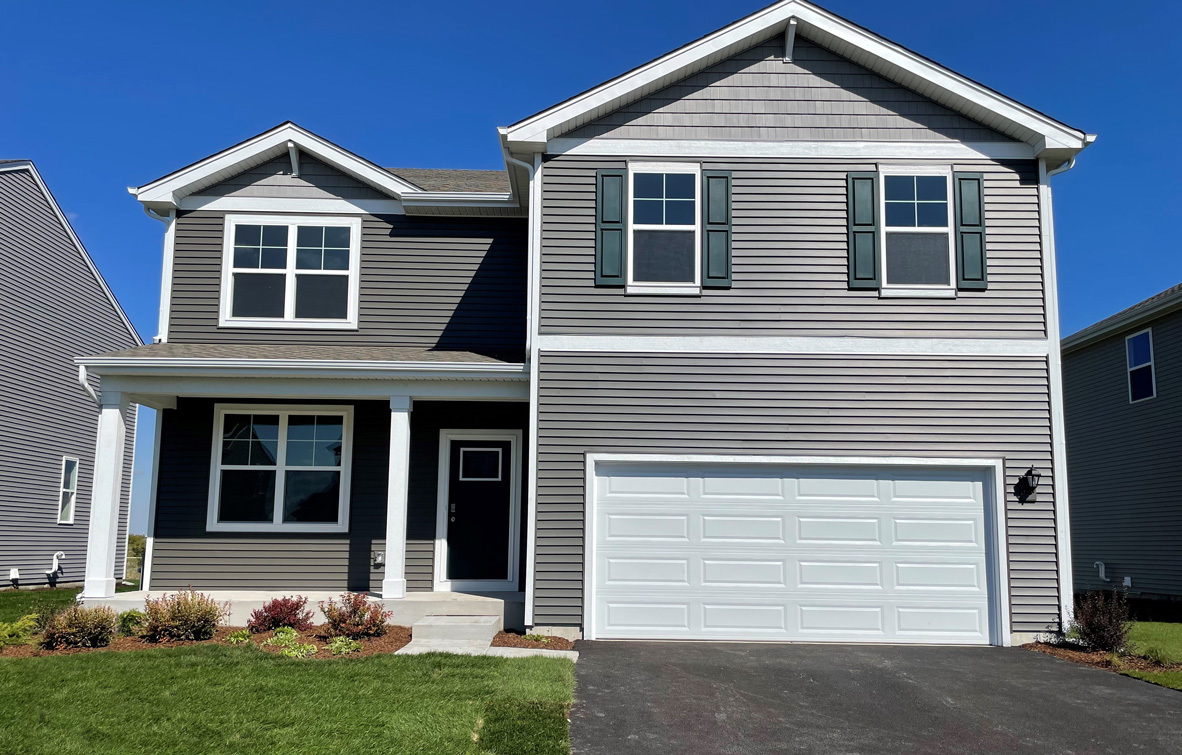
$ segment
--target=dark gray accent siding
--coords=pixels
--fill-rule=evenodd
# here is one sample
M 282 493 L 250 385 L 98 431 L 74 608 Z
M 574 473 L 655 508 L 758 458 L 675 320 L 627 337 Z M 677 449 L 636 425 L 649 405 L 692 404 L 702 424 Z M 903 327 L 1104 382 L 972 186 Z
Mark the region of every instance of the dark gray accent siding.
M 783 62 L 783 38 L 778 36 L 564 135 L 575 138 L 696 139 L 759 141 L 806 140 L 929 141 L 1009 141 L 1008 137 L 875 74 L 862 67 L 798 36 L 791 64 Z
M 198 589 L 363 590 L 380 591 L 383 571 L 371 567 L 371 552 L 385 549 L 390 411 L 386 402 L 354 402 L 353 457 L 349 532 L 336 534 L 208 533 L 206 528 L 211 462 L 214 400 L 181 398 L 176 410 L 165 410 L 160 460 L 151 584 L 153 590 L 193 587 Z M 416 402 L 411 413 L 411 468 L 408 483 L 408 524 L 406 566 L 408 591 L 432 590 L 440 429 L 525 429 L 528 417 L 528 405 L 516 402 Z
M 855 357 L 780 355 L 620 354 L 543 352 L 540 362 L 535 622 L 540 625 L 580 625 L 583 595 L 584 455 L 589 452 L 784 455 L 1004 457 L 1006 464 L 1006 497 L 1012 626 L 1015 631 L 1039 631 L 1058 626 L 1057 565 L 1047 362 L 1042 358 L 1000 358 L 875 356 Z M 1019 505 L 1008 490 L 1032 463 L 1044 473 L 1037 501 Z
M 8 443 L 0 458 L 0 585 L 8 586 L 9 568 L 19 568 L 22 586 L 44 585 L 54 551 L 66 552 L 60 582 L 80 582 L 84 576 L 89 524 L 98 409 L 78 383 L 74 357 L 137 345 L 28 169 L 0 173 L 0 342 L 0 432 Z M 57 525 L 62 456 L 79 458 L 79 485 L 74 525 Z M 125 470 L 115 576 L 122 579 L 134 435 L 135 408 L 128 409 L 127 458 Z
M 1178 432 L 1182 414 L 1182 312 L 1174 312 L 1148 323 L 1152 330 L 1157 397 L 1133 404 L 1129 402 L 1125 337 L 1148 327 L 1143 323 L 1064 355 L 1063 364 L 1066 431 L 1075 589 L 1080 590 L 1120 587 L 1124 576 L 1132 577 L 1131 594 L 1182 596 L 1182 433 Z M 1104 561 L 1109 582 L 1102 582 L 1093 563 Z
M 953 170 L 984 173 L 989 290 L 959 292 L 956 299 L 882 299 L 876 290 L 848 290 L 847 172 L 876 170 L 874 163 L 846 161 L 758 160 L 703 160 L 701 169 L 733 172 L 732 288 L 702 291 L 701 296 L 679 297 L 628 294 L 618 288 L 595 287 L 595 170 L 625 167 L 624 159 L 561 157 L 548 159 L 543 170 L 541 333 L 552 334 L 855 336 L 978 338 L 1042 338 L 1046 337 L 1036 166 L 1032 161 L 1005 162 L 977 161 L 957 162 Z
M 302 152 L 299 159 L 300 175 L 296 177 L 291 176 L 291 161 L 287 155 L 272 160 L 199 192 L 194 196 L 220 196 L 317 199 L 391 199 L 388 195 Z
M 335 330 L 218 328 L 224 225 L 224 213 L 192 212 L 182 214 L 176 222 L 173 288 L 168 338 L 169 342 L 400 346 L 471 351 L 521 349 L 524 344 L 526 293 L 526 223 L 520 219 L 410 218 L 398 215 L 364 216 L 361 245 L 360 314 L 358 331 Z

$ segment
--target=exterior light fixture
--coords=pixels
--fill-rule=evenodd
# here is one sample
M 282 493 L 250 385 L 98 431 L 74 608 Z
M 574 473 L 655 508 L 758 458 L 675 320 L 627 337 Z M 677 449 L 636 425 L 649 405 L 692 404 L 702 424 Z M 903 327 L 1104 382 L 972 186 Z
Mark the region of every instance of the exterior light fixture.
M 1036 501 L 1036 491 L 1040 482 L 1041 474 L 1032 465 L 1018 480 L 1014 487 L 1014 493 L 1020 503 L 1024 503 L 1030 501 Z

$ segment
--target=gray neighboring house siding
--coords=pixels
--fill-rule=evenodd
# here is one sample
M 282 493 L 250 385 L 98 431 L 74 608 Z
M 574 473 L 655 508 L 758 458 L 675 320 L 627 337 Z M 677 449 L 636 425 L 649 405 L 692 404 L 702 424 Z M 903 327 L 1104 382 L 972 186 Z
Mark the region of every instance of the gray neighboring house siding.
M 1182 432 L 1182 310 L 1127 327 L 1097 341 L 1064 353 L 1063 361 L 1068 472 L 1071 486 L 1071 521 L 1075 588 L 1079 590 L 1119 588 L 1124 577 L 1132 577 L 1131 595 L 1182 597 Z M 1133 404 L 1129 402 L 1125 337 L 1151 326 L 1157 397 Z M 1100 580 L 1095 562 L 1104 561 L 1110 583 Z
M 594 234 L 595 176 L 598 169 L 627 167 L 625 159 L 565 156 L 548 159 L 543 169 L 543 245 L 540 326 L 542 334 L 715 335 L 919 337 L 960 338 L 1046 338 L 1036 165 L 1033 161 L 996 162 L 986 161 L 956 162 L 954 170 L 985 173 L 989 290 L 960 292 L 955 300 L 881 299 L 877 290 L 848 290 L 846 173 L 876 169 L 872 162 L 781 160 L 701 160 L 702 170 L 731 170 L 733 177 L 733 288 L 705 290 L 696 298 L 627 295 L 622 289 L 594 286 Z
M 390 413 L 388 403 L 371 401 L 339 402 L 354 406 L 353 455 L 350 489 L 350 527 L 348 533 L 308 534 L 206 532 L 210 480 L 214 399 L 179 398 L 176 410 L 164 410 L 151 577 L 151 589 L 239 589 L 380 591 L 383 572 L 370 566 L 372 551 L 385 549 Z M 416 402 L 411 415 L 411 435 L 406 574 L 408 591 L 430 591 L 433 587 L 439 429 L 526 429 L 528 405 L 518 402 Z M 301 403 L 232 399 L 229 403 Z
M 85 571 L 98 409 L 77 381 L 77 368 L 72 361 L 79 355 L 130 347 L 137 343 L 28 169 L 0 172 L 0 332 L 0 431 L 10 443 L 0 458 L 0 585 L 8 586 L 9 569 L 19 568 L 22 587 L 45 586 L 54 551 L 66 552 L 59 583 L 81 583 Z M 126 441 L 129 450 L 124 470 L 115 576 L 123 578 L 136 416 L 134 405 L 128 408 Z M 77 502 L 73 525 L 57 524 L 63 455 L 79 459 Z
M 798 140 L 938 141 L 998 142 L 1009 138 L 875 74 L 797 35 L 791 64 L 783 62 L 784 46 L 781 34 L 771 39 L 638 101 L 563 135 L 570 138 L 693 139 L 771 141 Z
M 535 622 L 540 625 L 581 625 L 583 601 L 585 453 L 683 453 L 702 454 L 1005 457 L 1011 623 L 1014 631 L 1035 632 L 1058 627 L 1057 562 L 1048 370 L 1045 358 L 980 357 L 835 356 L 542 352 L 540 364 Z M 1044 471 L 1037 502 L 1018 504 L 1009 490 L 1030 464 Z

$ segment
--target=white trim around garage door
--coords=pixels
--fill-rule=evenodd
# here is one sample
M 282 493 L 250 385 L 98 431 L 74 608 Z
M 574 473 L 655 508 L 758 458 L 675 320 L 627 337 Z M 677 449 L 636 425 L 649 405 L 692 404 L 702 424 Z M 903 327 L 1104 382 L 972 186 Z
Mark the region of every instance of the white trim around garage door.
M 1009 647 L 1012 642 L 1011 636 L 1004 494 L 1005 484 L 1004 460 L 983 458 L 867 457 L 719 455 L 675 454 L 608 454 L 588 453 L 585 465 L 585 483 L 583 637 L 589 640 L 596 640 L 594 619 L 595 555 L 596 535 L 595 531 L 596 469 L 599 463 L 675 463 L 798 466 L 902 467 L 978 469 L 988 472 L 985 496 L 987 533 L 988 585 L 990 608 L 990 644 Z

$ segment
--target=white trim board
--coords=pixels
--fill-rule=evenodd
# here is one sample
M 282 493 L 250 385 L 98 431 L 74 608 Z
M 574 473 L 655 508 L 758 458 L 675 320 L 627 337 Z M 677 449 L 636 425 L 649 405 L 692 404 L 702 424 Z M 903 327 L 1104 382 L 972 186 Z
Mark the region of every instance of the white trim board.
M 551 154 L 667 158 L 759 158 L 852 159 L 877 162 L 890 159 L 975 160 L 1033 159 L 1034 151 L 1030 145 L 1020 142 L 977 142 L 835 141 L 827 142 L 793 141 L 664 140 L 596 138 L 584 139 L 562 137 L 549 140 L 545 151 Z
M 250 400 L 263 396 L 269 399 L 327 399 L 338 400 L 387 399 L 391 396 L 410 396 L 418 400 L 490 400 L 523 401 L 529 398 L 529 385 L 525 379 L 443 380 L 420 375 L 420 379 L 387 379 L 325 380 L 321 377 L 261 378 L 237 377 L 210 377 L 138 375 L 117 375 L 103 376 L 103 390 L 121 391 L 135 396 L 136 400 L 151 406 L 168 405 L 178 396 Z
M 594 640 L 595 533 L 596 467 L 602 463 L 675 464 L 742 464 L 756 466 L 786 466 L 803 467 L 818 466 L 952 468 L 980 469 L 987 472 L 985 499 L 986 534 L 990 547 L 986 549 L 990 562 L 987 570 L 990 602 L 990 644 L 1008 647 L 1012 643 L 1005 493 L 1005 460 L 999 458 L 794 456 L 687 454 L 635 454 L 587 453 L 585 457 L 584 502 L 584 552 L 583 631 L 585 639 Z
M 375 379 L 390 378 L 438 379 L 472 379 L 527 380 L 527 368 L 523 363 L 439 362 L 344 360 L 324 360 L 180 358 L 156 357 L 82 357 L 74 362 L 99 375 L 146 375 L 204 377 L 252 377 L 256 378 L 314 376 L 344 379 L 362 377 Z
M 538 436 L 539 424 L 539 353 L 542 229 L 541 212 L 530 212 L 529 220 L 528 255 L 529 296 L 528 303 L 528 330 L 529 412 L 528 437 L 535 440 Z M 528 461 L 526 493 L 527 500 L 526 559 L 524 623 L 527 628 L 533 626 L 536 565 L 538 444 L 532 440 L 528 444 Z M 536 153 L 533 158 L 534 168 L 529 187 L 529 206 L 534 209 L 541 206 L 541 191 L 544 168 L 541 153 Z
M 1046 357 L 1053 349 L 1054 341 L 1039 339 L 917 339 L 906 338 L 713 336 L 579 336 L 541 335 L 536 340 L 541 351 L 569 351 L 637 353 L 811 354 L 953 356 L 1011 356 Z

